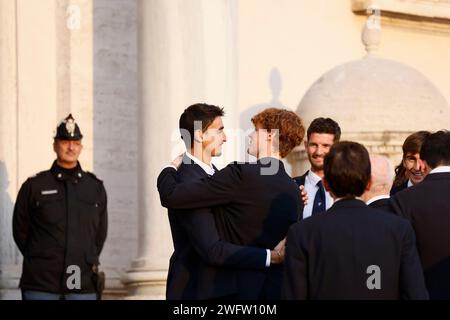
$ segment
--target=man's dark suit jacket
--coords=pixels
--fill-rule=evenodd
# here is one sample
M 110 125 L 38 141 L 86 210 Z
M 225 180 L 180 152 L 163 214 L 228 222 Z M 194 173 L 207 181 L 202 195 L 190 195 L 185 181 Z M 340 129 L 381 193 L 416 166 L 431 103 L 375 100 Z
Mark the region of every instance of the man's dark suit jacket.
M 269 158 L 263 158 L 254 163 L 232 163 L 211 177 L 193 182 L 176 184 L 176 171 L 172 168 L 167 168 L 163 170 L 158 178 L 158 188 L 163 206 L 181 209 L 215 206 L 215 216 L 216 222 L 219 227 L 219 236 L 223 239 L 239 245 L 248 245 L 263 248 L 273 248 L 286 236 L 289 226 L 297 220 L 300 203 L 300 197 L 297 186 L 285 171 L 283 163 L 277 159 Z M 241 269 L 238 276 L 239 298 L 246 299 L 279 299 L 281 291 L 282 266 L 272 266 L 263 270 L 256 270 L 246 271 Z
M 283 297 L 289 299 L 427 299 L 428 295 L 425 287 L 422 270 L 415 244 L 414 232 L 408 221 L 392 214 L 370 208 L 359 200 L 343 200 L 334 203 L 332 207 L 323 214 L 313 216 L 296 223 L 290 228 L 287 239 L 287 249 L 285 263 L 285 273 L 283 281 Z M 372 282 L 373 271 L 367 268 L 374 265 L 380 268 L 381 289 L 369 289 L 367 282 Z
M 384 198 L 386 199 L 380 199 L 373 202 L 368 205 L 370 207 L 376 209 L 381 210 L 385 212 L 394 213 L 394 211 L 392 207 L 391 202 L 389 198 Z
M 431 299 L 450 299 L 450 173 L 433 173 L 427 175 L 421 183 L 407 189 L 396 194 L 392 199 L 392 203 L 395 211 L 402 216 L 410 220 L 417 237 L 417 246 L 423 267 L 425 276 L 426 283 Z
M 395 194 L 403 190 L 408 188 L 408 179 L 407 181 L 403 183 L 400 185 L 396 186 L 392 186 L 390 193 L 391 198 L 394 194 Z
M 215 223 L 213 214 L 210 208 L 202 208 L 194 210 L 175 210 L 169 208 L 169 218 L 174 248 L 174 252 L 170 260 L 166 292 L 166 296 L 168 300 L 179 299 L 211 299 L 237 296 L 237 275 L 235 269 L 226 267 L 258 269 L 264 269 L 267 254 L 265 249 L 253 247 L 244 247 L 225 242 L 220 239 Z M 177 181 L 182 182 L 194 181 L 208 176 L 199 165 L 194 163 L 190 164 L 190 159 L 185 156 L 184 161 L 177 172 Z
M 308 174 L 309 170 L 308 170 L 301 176 L 295 177 L 293 178 L 298 187 L 303 186 L 305 185 L 305 181 L 306 177 Z M 303 219 L 303 215 L 304 205 L 303 200 L 300 205 L 300 213 L 298 218 L 300 218 L 297 220 L 301 220 Z M 314 199 L 310 200 L 308 201 L 314 201 Z

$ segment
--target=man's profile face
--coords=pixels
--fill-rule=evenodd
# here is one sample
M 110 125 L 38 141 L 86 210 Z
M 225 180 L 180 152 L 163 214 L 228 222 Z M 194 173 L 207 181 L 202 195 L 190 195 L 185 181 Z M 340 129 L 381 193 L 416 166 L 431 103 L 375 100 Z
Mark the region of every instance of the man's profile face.
M 222 155 L 222 145 L 226 140 L 226 136 L 224 130 L 224 126 L 221 117 L 216 117 L 211 124 L 203 134 L 203 139 L 202 146 L 205 151 L 210 152 L 211 156 L 215 156 L 216 157 Z
M 328 153 L 330 149 L 334 142 L 334 134 L 324 133 L 312 133 L 307 141 L 305 141 L 305 149 L 310 163 L 313 170 L 317 171 L 318 170 L 323 170 L 324 158 Z
M 72 167 L 76 166 L 77 162 L 83 146 L 82 145 L 81 140 L 64 140 L 56 139 L 54 142 L 53 147 L 56 154 L 58 163 L 62 164 L 63 166 Z
M 406 177 L 410 180 L 411 180 L 412 184 L 415 185 L 419 183 L 423 180 L 426 175 L 426 167 L 424 162 L 420 158 L 420 157 L 419 153 L 414 153 L 408 152 L 403 160 L 403 164 L 406 170 L 405 173 Z
M 249 135 L 249 143 L 247 151 L 247 153 L 257 158 L 259 157 L 259 154 L 264 153 L 270 148 L 267 141 L 268 141 L 268 132 L 266 129 L 262 128 L 261 124 L 257 123 L 254 130 Z

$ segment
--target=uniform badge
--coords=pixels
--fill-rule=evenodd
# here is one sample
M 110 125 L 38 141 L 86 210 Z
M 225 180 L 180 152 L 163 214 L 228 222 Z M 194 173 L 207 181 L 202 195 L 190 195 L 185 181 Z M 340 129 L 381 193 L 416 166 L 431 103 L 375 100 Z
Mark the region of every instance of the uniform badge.
M 66 122 L 65 126 L 67 131 L 70 135 L 72 137 L 74 136 L 75 130 L 75 123 L 73 118 L 68 118 L 70 119 L 65 120 Z
M 43 195 L 48 195 L 57 194 L 58 192 L 58 190 L 56 189 L 54 190 L 42 190 L 41 193 Z

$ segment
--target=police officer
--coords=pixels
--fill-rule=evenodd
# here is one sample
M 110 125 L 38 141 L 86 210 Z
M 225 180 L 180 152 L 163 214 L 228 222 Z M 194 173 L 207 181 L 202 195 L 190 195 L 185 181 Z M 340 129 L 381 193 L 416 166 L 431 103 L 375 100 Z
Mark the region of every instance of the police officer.
M 27 179 L 18 193 L 13 216 L 13 231 L 14 239 L 24 258 L 20 285 L 23 300 L 93 300 L 98 298 L 98 288 L 100 284 L 98 274 L 99 256 L 106 238 L 107 230 L 107 196 L 102 182 L 94 174 L 82 170 L 78 160 L 82 147 L 82 133 L 71 114 L 58 125 L 54 139 L 53 147 L 57 157 L 50 169 Z

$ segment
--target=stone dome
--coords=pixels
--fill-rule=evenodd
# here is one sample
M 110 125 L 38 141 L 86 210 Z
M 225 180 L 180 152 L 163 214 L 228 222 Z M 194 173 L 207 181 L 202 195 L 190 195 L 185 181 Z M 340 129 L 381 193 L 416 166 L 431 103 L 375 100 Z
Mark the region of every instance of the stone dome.
M 412 132 L 420 130 L 437 130 L 450 127 L 450 107 L 441 93 L 426 77 L 413 68 L 398 62 L 377 57 L 370 54 L 362 59 L 339 65 L 323 75 L 314 83 L 304 96 L 299 105 L 297 112 L 304 120 L 307 126 L 316 117 L 330 117 L 339 123 L 344 134 L 349 133 L 380 132 L 392 131 L 399 132 Z

